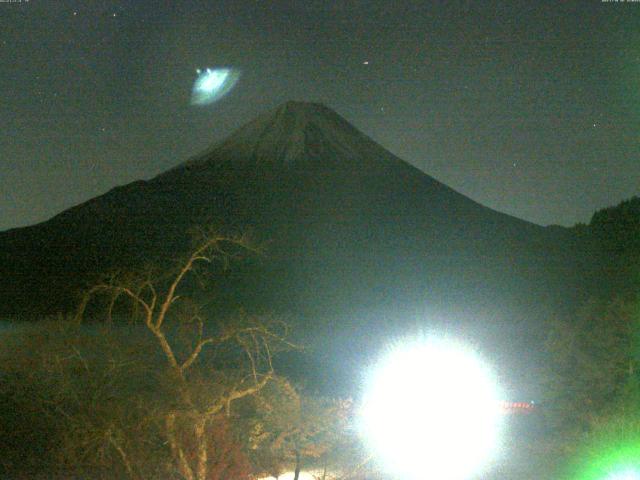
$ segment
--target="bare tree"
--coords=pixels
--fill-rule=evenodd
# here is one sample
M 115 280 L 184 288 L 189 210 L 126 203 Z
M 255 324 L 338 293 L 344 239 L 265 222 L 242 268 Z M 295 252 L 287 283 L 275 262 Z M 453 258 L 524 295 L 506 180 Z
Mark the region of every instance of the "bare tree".
M 222 418 L 232 416 L 233 406 L 237 401 L 255 395 L 275 377 L 272 361 L 273 351 L 283 347 L 296 347 L 287 340 L 287 326 L 282 322 L 261 319 L 245 315 L 233 322 L 222 323 L 210 321 L 192 298 L 186 284 L 201 277 L 200 267 L 207 266 L 206 273 L 216 264 L 226 265 L 242 251 L 257 251 L 245 237 L 231 237 L 210 230 L 201 231 L 190 252 L 175 268 L 167 273 L 147 269 L 137 274 L 112 274 L 92 286 L 83 297 L 76 315 L 77 323 L 82 322 L 89 302 L 99 294 L 108 297 L 108 314 L 110 319 L 115 303 L 122 297 L 129 300 L 139 310 L 144 325 L 159 347 L 167 369 L 164 379 L 176 396 L 173 406 L 163 413 L 163 432 L 171 453 L 171 462 L 179 476 L 187 480 L 212 480 L 211 455 L 215 448 L 208 433 Z M 136 477 L 123 446 L 114 436 L 112 446 L 119 454 L 131 477 Z M 175 326 L 187 332 L 185 341 L 175 334 Z M 218 358 L 218 364 L 206 359 L 207 353 Z M 225 364 L 232 364 L 234 368 L 225 368 Z

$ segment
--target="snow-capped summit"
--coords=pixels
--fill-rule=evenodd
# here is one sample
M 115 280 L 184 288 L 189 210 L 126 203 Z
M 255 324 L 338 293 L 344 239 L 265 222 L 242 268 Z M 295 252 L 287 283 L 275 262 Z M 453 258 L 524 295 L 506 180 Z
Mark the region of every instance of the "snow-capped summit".
M 341 164 L 363 162 L 372 158 L 382 158 L 388 161 L 398 161 L 395 157 L 354 127 L 334 111 L 322 104 L 316 103 L 290 101 L 281 105 L 272 111 L 261 115 L 237 130 L 226 139 L 216 144 L 202 154 L 185 164 L 191 166 L 226 160 L 259 164 L 267 163 L 272 165 L 301 167 L 308 166 L 318 161 L 337 161 Z

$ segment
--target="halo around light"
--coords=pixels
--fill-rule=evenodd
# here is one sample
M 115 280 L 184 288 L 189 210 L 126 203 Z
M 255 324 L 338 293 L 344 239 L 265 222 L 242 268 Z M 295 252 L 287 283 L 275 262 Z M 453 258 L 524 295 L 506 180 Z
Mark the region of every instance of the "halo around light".
M 501 421 L 499 392 L 492 374 L 479 358 L 471 351 L 453 342 L 436 340 L 423 340 L 393 349 L 374 369 L 367 383 L 359 420 L 361 434 L 374 455 L 382 462 L 382 467 L 400 478 L 423 479 L 462 480 L 478 473 L 491 461 L 498 451 Z
M 569 478 L 579 480 L 640 480 L 640 438 L 628 438 L 611 441 L 610 445 L 602 444 L 597 448 L 592 447 L 578 456 L 575 461 L 576 468 L 563 478 Z
M 640 470 L 635 468 L 626 468 L 628 469 L 623 469 L 619 471 L 614 472 L 608 475 L 604 480 L 640 480 Z
M 199 69 L 196 71 L 198 75 L 195 81 L 192 89 L 191 102 L 192 105 L 208 105 L 218 100 L 231 91 L 237 82 L 240 76 L 239 71 L 231 68 L 220 68 L 214 69 L 208 68 L 203 70 Z

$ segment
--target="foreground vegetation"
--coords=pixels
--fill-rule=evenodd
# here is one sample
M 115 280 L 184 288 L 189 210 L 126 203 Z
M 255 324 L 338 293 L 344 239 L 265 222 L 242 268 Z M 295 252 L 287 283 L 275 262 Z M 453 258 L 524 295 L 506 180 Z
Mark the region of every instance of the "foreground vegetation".
M 139 272 L 113 272 L 98 279 L 85 293 L 75 316 L 23 325 L 4 334 L 1 353 L 3 369 L 0 396 L 3 433 L 0 440 L 3 478 L 179 478 L 189 480 L 239 479 L 271 476 L 313 465 L 329 475 L 339 470 L 343 476 L 348 475 L 343 459 L 357 463 L 358 450 L 347 432 L 351 401 L 309 396 L 275 371 L 273 360 L 280 352 L 301 348 L 290 341 L 287 324 L 274 318 L 252 316 L 243 312 L 221 319 L 210 318 L 195 294 L 194 279 L 204 280 L 239 253 L 254 250 L 244 238 L 223 236 L 211 230 L 197 236 L 191 251 L 172 268 L 151 267 Z
M 591 278 L 584 278 L 590 295 L 578 308 L 550 319 L 547 326 L 546 363 L 538 378 L 545 396 L 542 403 L 545 420 L 546 435 L 538 441 L 540 449 L 552 452 L 553 459 L 549 479 L 604 478 L 616 468 L 615 456 L 610 452 L 625 451 L 632 445 L 640 447 L 640 198 L 636 197 L 617 206 L 596 212 L 589 225 L 578 225 L 574 229 L 578 237 L 588 244 L 592 255 Z M 640 468 L 640 449 L 633 460 L 635 468 Z
M 75 315 L 26 323 L 7 323 L 0 344 L 0 475 L 4 478 L 90 478 L 219 480 L 258 478 L 312 469 L 325 478 L 356 478 L 365 476 L 366 458 L 353 436 L 351 400 L 324 397 L 310 385 L 303 388 L 276 368 L 278 356 L 304 350 L 292 340 L 288 324 L 278 318 L 238 311 L 224 315 L 213 314 L 207 302 L 211 297 L 210 281 L 241 255 L 255 255 L 258 249 L 245 238 L 220 235 L 213 230 L 204 230 L 194 237 L 192 248 L 172 265 L 150 265 L 138 271 L 106 273 L 87 286 Z M 594 264 L 589 293 L 580 306 L 557 314 L 547 322 L 544 366 L 530 379 L 543 391 L 535 433 L 528 425 L 524 437 L 516 447 L 518 478 L 594 478 L 618 460 L 616 451 L 640 457 L 640 410 L 640 245 L 640 198 L 597 213 L 589 226 L 576 226 L 575 235 L 591 246 Z M 496 479 L 514 476 L 498 469 Z

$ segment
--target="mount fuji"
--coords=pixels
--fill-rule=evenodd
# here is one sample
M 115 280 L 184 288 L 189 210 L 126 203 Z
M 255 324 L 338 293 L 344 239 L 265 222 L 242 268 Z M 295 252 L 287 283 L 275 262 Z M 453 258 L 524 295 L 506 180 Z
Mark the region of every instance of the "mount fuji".
M 576 295 L 577 262 L 569 229 L 538 226 L 480 205 L 390 153 L 329 108 L 315 103 L 289 102 L 243 126 L 225 140 L 157 177 L 121 186 L 66 211 L 41 224 L 0 233 L 0 268 L 6 281 L 0 285 L 0 312 L 6 315 L 47 314 L 73 309 L 77 292 L 93 274 L 116 268 L 136 268 L 150 259 L 171 259 L 186 246 L 190 227 L 213 223 L 223 230 L 249 232 L 266 246 L 265 254 L 254 261 L 241 262 L 219 278 L 220 305 L 230 299 L 244 308 L 283 313 L 294 319 L 309 338 L 333 337 L 332 352 L 363 349 L 411 329 L 455 328 L 488 341 L 499 337 L 516 355 L 539 341 L 543 320 L 550 312 Z

